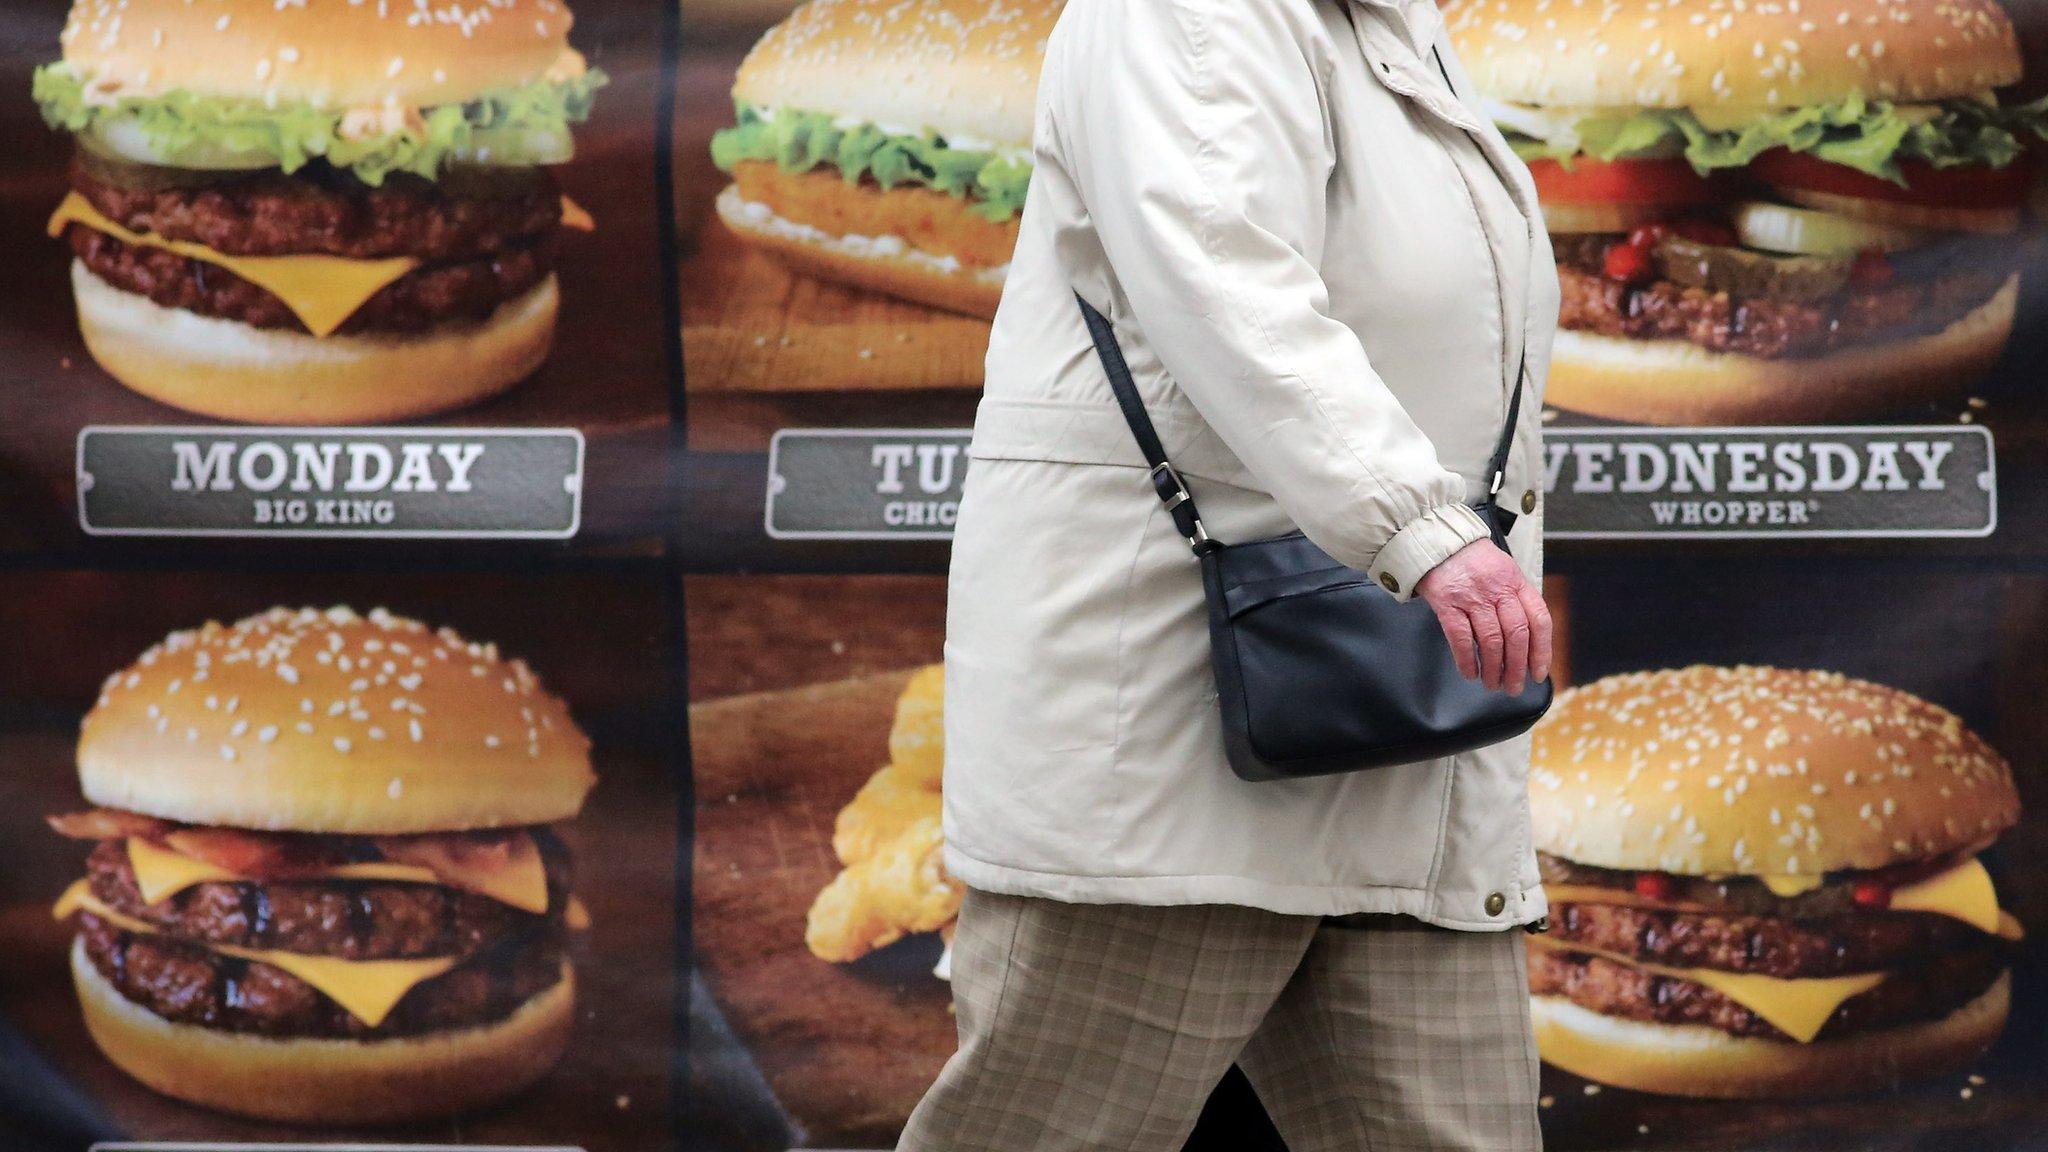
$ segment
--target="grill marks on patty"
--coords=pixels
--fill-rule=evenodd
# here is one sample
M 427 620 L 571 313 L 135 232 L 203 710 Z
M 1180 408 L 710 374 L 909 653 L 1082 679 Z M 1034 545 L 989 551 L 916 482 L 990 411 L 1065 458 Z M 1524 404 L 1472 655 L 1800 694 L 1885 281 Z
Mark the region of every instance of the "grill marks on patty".
M 378 291 L 337 330 L 345 334 L 404 334 L 424 332 L 445 323 L 484 321 L 500 306 L 534 288 L 553 271 L 553 238 L 543 238 L 524 248 L 511 248 L 479 260 L 417 269 Z M 113 287 L 145 297 L 160 305 L 264 328 L 306 332 L 304 324 L 279 297 L 220 266 L 158 248 L 134 245 L 75 223 L 66 230 L 69 244 L 88 270 Z
M 1768 916 L 1698 914 L 1630 906 L 1565 903 L 1551 917 L 1551 939 L 1630 956 L 1641 961 L 1675 968 L 1704 968 L 1760 974 L 1778 978 L 1816 978 L 1913 966 L 1923 957 L 1966 948 L 1984 939 L 1982 933 L 1952 918 L 1926 913 L 1849 913 L 1799 920 Z
M 1784 1033 L 1732 999 L 1693 981 L 1653 973 L 1607 958 L 1556 952 L 1530 947 L 1530 985 L 1532 994 L 1562 997 L 1602 1015 L 1669 1025 L 1704 1025 L 1738 1036 L 1790 1040 Z M 1985 943 L 1935 958 L 1917 967 L 1895 973 L 1874 988 L 1843 1001 L 1815 1039 L 1823 1040 L 1942 1018 L 1983 993 L 2006 967 L 2000 950 Z
M 278 950 L 356 960 L 407 959 L 476 953 L 503 938 L 546 924 L 559 928 L 569 883 L 567 852 L 550 836 L 537 836 L 548 877 L 550 912 L 537 916 L 479 895 L 434 885 L 364 881 L 202 882 L 151 905 L 143 902 L 123 841 L 102 841 L 88 857 L 88 879 L 93 895 L 118 912 L 146 922 L 172 936 L 202 944 Z
M 432 182 L 414 177 L 397 177 L 377 188 L 339 179 L 323 180 L 304 172 L 288 176 L 272 172 L 183 189 L 133 189 L 100 180 L 74 164 L 71 184 L 102 214 L 133 231 L 201 244 L 227 254 L 242 256 L 321 254 L 357 259 L 411 256 L 428 263 L 467 260 L 525 243 L 556 228 L 561 222 L 560 191 L 545 169 L 533 170 L 531 192 L 500 198 L 467 198 L 448 195 Z
M 79 918 L 89 960 L 126 998 L 170 1020 L 239 1033 L 313 1037 L 390 1037 L 477 1025 L 503 1018 L 559 980 L 567 940 L 564 914 L 571 877 L 567 851 L 553 835 L 534 830 L 547 875 L 551 906 L 546 914 L 531 914 L 481 896 L 435 885 L 374 881 L 298 880 L 198 883 L 152 906 L 143 902 L 123 841 L 101 841 L 88 857 L 88 882 L 94 895 L 115 910 L 158 927 L 158 934 L 130 933 L 86 911 Z M 460 956 L 458 966 L 413 988 L 379 1027 L 371 1028 L 297 977 L 271 965 L 221 954 L 216 945 L 327 956 L 356 961 Z
M 2010 268 L 1984 265 L 1920 280 L 1901 279 L 1878 287 L 1846 290 L 1816 303 L 1742 297 L 1660 280 L 1625 284 L 1604 276 L 1601 263 L 1612 236 L 1555 237 L 1561 296 L 1560 327 L 1612 337 L 1683 340 L 1713 351 L 1768 358 L 1816 356 L 1847 347 L 1937 332 L 1991 299 L 2009 276 Z
M 418 333 L 446 323 L 485 320 L 500 306 L 532 289 L 554 270 L 553 241 L 561 222 L 560 190 L 544 169 L 533 174 L 531 189 L 513 197 L 452 197 L 432 182 L 406 178 L 375 189 L 347 180 L 269 173 L 190 188 L 138 189 L 107 183 L 74 164 L 71 183 L 102 214 L 132 231 L 195 243 L 235 256 L 322 255 L 364 260 L 409 255 L 423 264 L 376 294 L 341 327 L 343 333 Z M 280 298 L 220 266 L 149 246 L 132 245 L 75 223 L 66 230 L 67 241 L 84 265 L 108 284 L 167 306 L 262 328 L 304 331 L 304 326 Z
M 397 1037 L 479 1025 L 505 1018 L 525 1002 L 560 981 L 564 947 L 559 926 L 541 926 L 500 940 L 445 974 L 415 986 L 380 1025 L 372 1029 L 293 975 L 267 964 L 231 957 L 165 936 L 136 935 L 122 931 L 91 913 L 79 914 L 87 958 L 127 999 L 169 1020 L 231 1032 L 275 1036 L 328 1038 Z

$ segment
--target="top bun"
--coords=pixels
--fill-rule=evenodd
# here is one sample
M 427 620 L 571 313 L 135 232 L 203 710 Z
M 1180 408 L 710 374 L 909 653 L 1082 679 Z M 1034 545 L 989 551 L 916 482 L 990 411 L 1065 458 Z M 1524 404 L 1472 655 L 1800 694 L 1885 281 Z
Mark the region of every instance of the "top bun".
M 1697 667 L 1611 676 L 1563 692 L 1534 732 L 1530 789 L 1536 849 L 1585 865 L 1692 875 L 1814 875 L 1842 869 L 1871 869 L 1982 847 L 2018 820 L 2019 802 L 2009 765 L 1952 713 L 1908 693 L 1834 673 L 1755 667 Z
M 581 59 L 567 46 L 572 17 L 560 0 L 309 0 L 75 0 L 62 36 L 65 59 L 83 80 L 112 95 L 151 94 L 179 90 L 213 96 L 308 103 L 320 108 L 427 107 L 460 102 L 581 68 Z
M 83 793 L 96 804 L 183 822 L 273 831 L 372 834 L 454 831 L 546 823 L 574 816 L 593 782 L 588 742 L 561 700 L 545 691 L 523 660 L 502 658 L 496 647 L 386 613 L 279 608 L 236 622 L 174 633 L 106 680 L 98 703 L 83 720 L 78 752 Z
M 1928 101 L 1976 94 L 2017 81 L 2022 60 L 2012 22 L 1994 0 L 1503 0 L 1449 0 L 1444 9 L 1448 29 L 1475 85 L 1493 99 L 1539 106 L 1774 109 L 1835 102 L 1856 95 L 1900 101 Z
M 756 106 L 821 112 L 912 136 L 934 131 L 960 146 L 975 148 L 1027 148 L 1031 140 L 1036 89 L 1048 37 L 1063 6 L 1062 0 L 810 0 L 767 33 L 742 62 L 733 91 L 736 100 Z

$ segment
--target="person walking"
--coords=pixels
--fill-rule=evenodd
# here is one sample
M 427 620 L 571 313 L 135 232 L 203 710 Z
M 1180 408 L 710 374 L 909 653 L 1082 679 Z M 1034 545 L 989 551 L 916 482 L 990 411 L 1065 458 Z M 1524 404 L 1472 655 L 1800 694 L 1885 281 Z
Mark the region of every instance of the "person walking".
M 1529 175 L 1476 103 L 1432 0 L 1071 0 L 1050 36 L 1034 117 L 1034 172 L 988 355 L 948 582 L 944 867 L 967 888 L 951 958 L 960 1047 L 905 1126 L 904 1152 L 1179 1149 L 1223 1072 L 1240 1064 L 1293 1152 L 1538 1149 L 1536 1064 L 1520 935 L 1546 914 L 1528 824 L 1526 735 L 1455 756 L 1366 772 L 1248 784 L 1226 765 L 1199 570 L 1153 489 L 1074 297 L 1109 317 L 1152 421 L 1217 540 L 1252 540 L 1300 530 L 1332 557 L 1434 610 L 1465 674 L 1508 693 L 1549 675 L 1551 624 L 1541 599 L 1540 402 L 1559 294 Z M 1474 509 L 1512 397 L 1523 405 L 1498 502 L 1521 515 L 1502 550 Z

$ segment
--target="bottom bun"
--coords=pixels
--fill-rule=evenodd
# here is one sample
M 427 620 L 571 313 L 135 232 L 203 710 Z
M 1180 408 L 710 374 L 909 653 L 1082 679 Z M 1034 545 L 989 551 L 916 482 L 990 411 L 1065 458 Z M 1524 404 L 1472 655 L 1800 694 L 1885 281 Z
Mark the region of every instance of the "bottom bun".
M 1783 1098 L 1827 1096 L 1884 1089 L 1965 1066 L 1994 1042 L 2004 1026 L 2010 1009 L 2010 974 L 2002 974 L 1985 992 L 1942 1019 L 1807 1044 L 1734 1035 L 1703 1025 L 1666 1025 L 1605 1016 L 1559 997 L 1532 996 L 1531 1010 L 1542 1060 L 1588 1080 L 1639 1091 L 1704 1098 Z
M 82 333 L 92 357 L 122 384 L 161 403 L 210 417 L 258 423 L 364 424 L 427 416 L 473 403 L 504 391 L 536 370 L 549 353 L 559 305 L 558 283 L 552 275 L 481 322 L 447 325 L 419 335 L 331 335 L 320 339 L 302 332 L 265 329 L 159 305 L 146 297 L 114 288 L 74 261 L 72 278 Z
M 2013 328 L 2018 292 L 2016 273 L 1988 300 L 1940 331 L 1914 338 L 1853 347 L 1822 357 L 1769 359 L 1711 351 L 1685 340 L 1614 337 L 1566 329 L 1556 331 L 1545 392 L 1546 404 L 1601 418 L 1661 425 L 1741 425 L 1815 423 L 1865 417 L 1955 395 L 1988 370 L 2001 354 Z
M 734 185 L 717 197 L 716 208 L 725 225 L 754 247 L 767 251 L 797 271 L 823 279 L 846 283 L 944 309 L 984 317 L 994 317 L 1007 267 L 979 268 L 963 264 L 956 258 L 939 256 L 913 248 L 896 239 L 833 235 L 815 227 L 780 217 L 764 205 L 745 200 Z
M 71 950 L 73 975 L 91 1037 L 114 1064 L 157 1092 L 217 1110 L 278 1121 L 314 1124 L 376 1124 L 450 1115 L 473 1110 L 519 1093 L 549 1071 L 564 1051 L 573 1020 L 574 972 L 565 963 L 561 980 L 500 1021 L 472 1029 L 385 1040 L 283 1039 L 224 1032 L 167 1020 L 128 1000 L 91 965 L 80 939 Z

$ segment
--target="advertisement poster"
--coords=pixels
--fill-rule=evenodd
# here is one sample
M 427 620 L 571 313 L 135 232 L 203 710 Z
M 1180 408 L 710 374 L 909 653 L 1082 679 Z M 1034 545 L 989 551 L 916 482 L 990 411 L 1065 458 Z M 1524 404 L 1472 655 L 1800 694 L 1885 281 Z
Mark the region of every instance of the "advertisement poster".
M 0 308 L 0 1147 L 28 1152 L 762 1152 L 887 1150 L 955 1047 L 949 952 L 964 890 L 943 865 L 946 577 L 994 318 L 1031 187 L 1034 91 L 1062 0 L 23 0 L 0 13 L 0 253 L 14 280 Z M 1562 298 L 1526 512 L 1541 505 L 1559 701 L 1535 734 L 1530 794 L 1551 922 L 1526 941 L 1546 1146 L 1564 1152 L 2020 1149 L 2048 1125 L 2048 572 L 2048 5 L 2039 0 L 1445 0 L 1439 10 L 1471 95 L 1532 173 Z M 1243 1076 L 1219 1083 L 1189 1149 L 1284 1149 Z M 1340 19 L 1379 0 L 1266 0 Z

